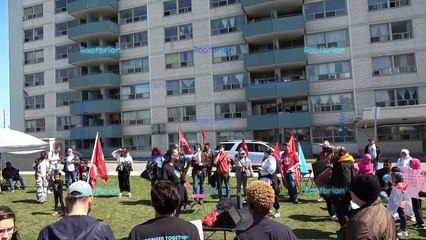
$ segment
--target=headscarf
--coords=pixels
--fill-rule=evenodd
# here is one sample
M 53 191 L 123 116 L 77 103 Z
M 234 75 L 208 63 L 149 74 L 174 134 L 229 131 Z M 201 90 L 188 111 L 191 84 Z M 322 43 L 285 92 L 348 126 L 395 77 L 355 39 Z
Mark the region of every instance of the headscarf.
M 420 160 L 416 158 L 412 158 L 411 161 L 413 171 L 414 170 L 422 170 L 421 167 L 421 165 Z

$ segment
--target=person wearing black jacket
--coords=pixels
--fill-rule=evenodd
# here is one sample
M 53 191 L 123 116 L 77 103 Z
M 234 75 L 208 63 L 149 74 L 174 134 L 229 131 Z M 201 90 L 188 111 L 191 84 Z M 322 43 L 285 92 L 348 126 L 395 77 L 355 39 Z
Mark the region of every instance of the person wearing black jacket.
M 332 197 L 335 210 L 340 226 L 344 226 L 349 220 L 348 215 L 351 197 L 349 191 L 349 187 L 351 183 L 355 176 L 354 162 L 354 158 L 350 155 L 344 147 L 339 146 L 334 149 L 332 157 L 333 165 L 333 170 L 331 175 L 330 184 L 333 189 L 338 189 L 340 194 L 334 194 Z
M 163 180 L 166 180 L 176 184 L 179 190 L 180 201 L 176 209 L 176 213 L 175 216 L 178 217 L 182 208 L 185 197 L 185 189 L 182 183 L 182 171 L 174 164 L 179 160 L 180 156 L 179 153 L 177 149 L 173 149 L 172 151 L 171 149 L 171 157 L 168 162 L 163 165 Z

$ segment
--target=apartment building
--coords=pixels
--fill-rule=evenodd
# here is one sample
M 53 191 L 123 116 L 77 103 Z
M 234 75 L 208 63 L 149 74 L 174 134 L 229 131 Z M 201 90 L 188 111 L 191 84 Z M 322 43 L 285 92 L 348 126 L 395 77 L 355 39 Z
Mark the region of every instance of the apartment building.
M 261 0 L 173 0 L 169 1 L 147 0 L 9 0 L 11 128 L 29 133 L 37 137 L 53 137 L 89 156 L 97 131 L 101 136 L 106 157 L 115 147 L 127 146 L 135 157 L 149 156 L 152 146 L 159 146 L 163 149 L 178 141 L 178 129 L 182 130 L 189 143 L 201 142 L 201 127 L 207 132 L 207 140 L 213 144 L 226 140 L 246 138 L 271 142 L 284 141 L 293 133 L 301 143 L 306 155 L 319 152 L 317 144 L 327 139 L 334 145 L 343 144 L 355 153 L 364 148 L 367 139 L 374 136 L 373 106 L 381 107 L 377 124 L 377 141 L 384 151 L 397 152 L 399 148 L 408 147 L 413 153 L 426 151 L 426 31 L 423 27 L 426 23 L 426 2 L 419 0 L 363 0 L 357 1 L 335 0 L 322 1 L 304 0 L 269 1 Z

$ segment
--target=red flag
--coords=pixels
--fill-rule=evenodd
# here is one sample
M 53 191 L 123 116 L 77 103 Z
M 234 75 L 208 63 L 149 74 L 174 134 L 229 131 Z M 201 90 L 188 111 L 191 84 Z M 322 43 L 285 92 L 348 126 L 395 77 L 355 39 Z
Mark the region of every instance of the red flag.
M 100 139 L 97 134 L 97 136 L 95 142 L 95 146 L 94 151 L 92 155 L 91 167 L 90 172 L 90 176 L 92 188 L 95 188 L 97 184 L 96 180 L 96 176 L 94 168 L 95 165 L 96 169 L 97 175 L 98 176 L 103 180 L 105 184 L 108 179 L 107 170 L 105 162 L 103 153 Z
M 274 151 L 273 156 L 277 162 L 277 166 L 280 170 L 282 181 L 283 186 L 285 186 L 285 180 L 283 172 L 282 171 L 281 162 L 280 158 L 281 159 L 279 143 L 277 141 Z
M 207 135 L 204 129 L 204 128 L 201 129 L 201 133 L 203 140 L 203 144 L 205 145 L 207 141 L 206 142 Z
M 242 142 L 241 146 L 244 150 L 246 153 L 247 158 L 249 155 L 248 148 L 246 142 L 244 138 L 242 138 Z
M 291 135 L 291 137 L 288 143 L 288 144 L 290 147 L 290 152 L 297 153 L 296 146 L 295 142 L 294 135 Z
M 179 136 L 179 140 L 182 144 L 184 152 L 184 154 L 190 155 L 191 153 L 192 155 L 192 150 L 191 152 L 190 147 L 189 145 L 184 137 L 184 135 L 180 129 L 178 131 Z

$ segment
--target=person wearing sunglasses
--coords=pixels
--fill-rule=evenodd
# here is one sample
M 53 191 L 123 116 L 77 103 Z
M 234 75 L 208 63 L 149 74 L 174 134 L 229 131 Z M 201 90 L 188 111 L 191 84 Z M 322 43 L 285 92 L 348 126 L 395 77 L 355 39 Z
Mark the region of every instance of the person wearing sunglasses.
M 4 206 L 0 206 L 0 239 L 3 240 L 19 240 L 20 238 L 17 230 L 18 230 L 15 224 L 16 220 L 16 216 L 14 212 L 8 207 Z

